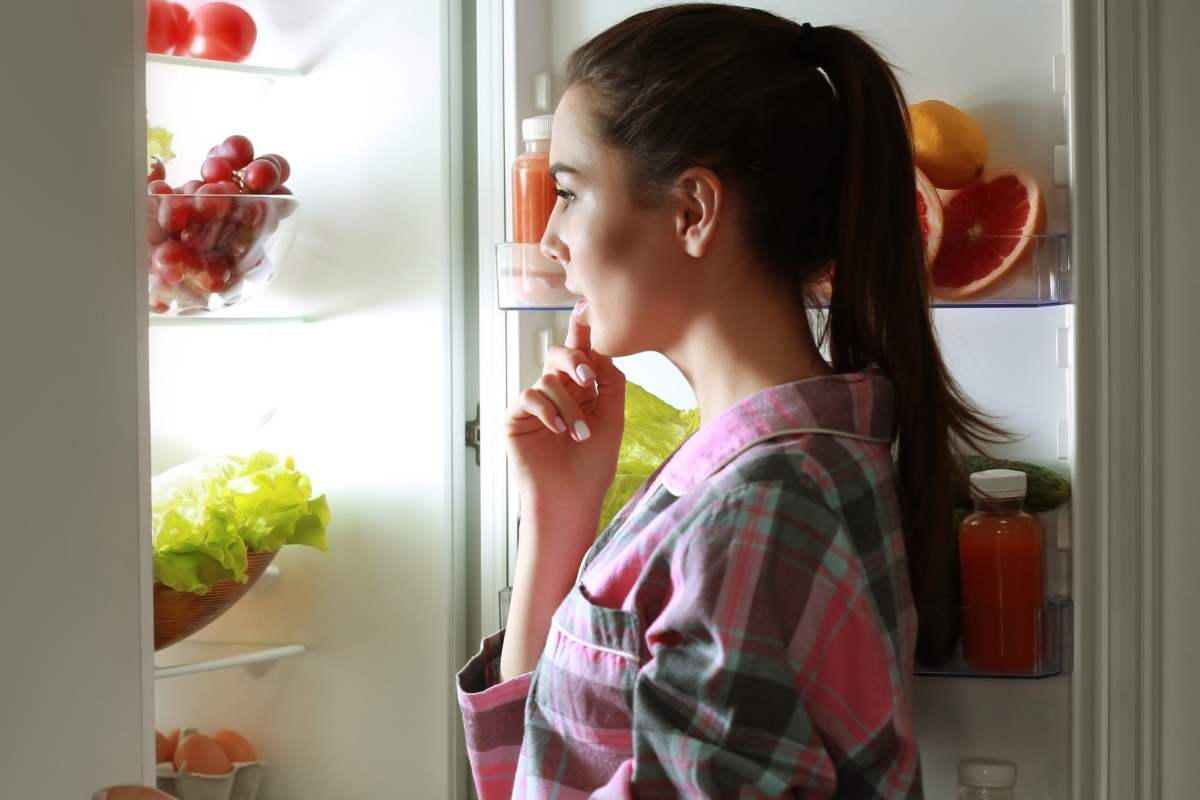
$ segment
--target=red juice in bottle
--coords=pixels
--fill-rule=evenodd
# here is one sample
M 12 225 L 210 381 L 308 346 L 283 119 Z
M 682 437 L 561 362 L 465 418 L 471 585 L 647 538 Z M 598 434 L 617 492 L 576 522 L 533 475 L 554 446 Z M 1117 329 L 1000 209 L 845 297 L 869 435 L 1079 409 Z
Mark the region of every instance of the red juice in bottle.
M 1038 519 L 1022 510 L 1028 481 L 1024 473 L 1010 470 L 989 470 L 972 474 L 970 478 L 976 511 L 964 520 L 959 531 L 959 543 L 963 607 L 962 630 L 963 654 L 968 664 L 979 670 L 1002 673 L 1031 673 L 1038 668 L 1041 660 L 1043 592 L 1042 573 L 1042 534 Z

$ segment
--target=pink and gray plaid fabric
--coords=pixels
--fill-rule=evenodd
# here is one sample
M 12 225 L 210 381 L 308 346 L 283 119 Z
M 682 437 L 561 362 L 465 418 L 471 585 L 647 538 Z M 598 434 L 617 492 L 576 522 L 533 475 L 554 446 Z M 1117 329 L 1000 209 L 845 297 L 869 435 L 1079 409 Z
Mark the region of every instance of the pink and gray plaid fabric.
M 587 554 L 575 586 L 556 611 L 544 651 L 534 671 L 501 683 L 497 680 L 503 631 L 491 636 L 459 675 L 459 694 L 472 768 L 481 800 L 504 798 L 922 798 L 921 775 L 910 700 L 917 619 L 909 589 L 891 453 L 893 386 L 878 374 L 850 374 L 809 379 L 764 390 L 736 404 L 685 442 L 616 517 Z

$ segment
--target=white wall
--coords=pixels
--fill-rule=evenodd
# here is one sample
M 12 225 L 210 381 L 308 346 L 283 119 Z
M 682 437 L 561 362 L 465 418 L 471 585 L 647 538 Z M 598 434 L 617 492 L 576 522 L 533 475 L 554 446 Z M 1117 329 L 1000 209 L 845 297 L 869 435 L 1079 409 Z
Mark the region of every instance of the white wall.
M 0 323 L 0 557 L 0 796 L 33 800 L 84 799 L 105 784 L 140 782 L 153 760 L 142 731 L 150 706 L 143 672 L 150 662 L 141 648 L 144 609 L 148 609 L 148 534 L 141 491 L 145 314 L 144 247 L 138 246 L 144 187 L 144 146 L 141 142 L 142 22 L 139 3 L 0 3 L 0 174 L 0 263 L 4 303 Z
M 1200 31 L 1200 7 L 1190 0 L 1158 0 L 1157 4 L 1157 52 L 1151 52 L 1151 63 L 1157 72 L 1158 93 L 1152 122 L 1158 129 L 1154 200 L 1159 218 L 1155 237 L 1162 304 L 1159 323 L 1162 346 L 1161 468 L 1163 505 L 1161 514 L 1162 556 L 1162 798 L 1183 798 L 1197 795 L 1195 766 L 1200 744 L 1195 721 L 1200 718 L 1200 693 L 1197 689 L 1197 675 L 1200 670 L 1200 631 L 1195 620 L 1200 606 L 1200 583 L 1196 579 L 1196 568 L 1200 561 L 1200 521 L 1196 501 L 1200 429 L 1196 406 L 1200 391 L 1196 343 L 1200 338 L 1200 320 L 1195 311 L 1200 294 L 1200 227 L 1200 204 L 1196 192 L 1200 184 L 1200 167 L 1194 150 L 1200 137 L 1200 109 L 1195 84 L 1200 65 L 1194 40 Z

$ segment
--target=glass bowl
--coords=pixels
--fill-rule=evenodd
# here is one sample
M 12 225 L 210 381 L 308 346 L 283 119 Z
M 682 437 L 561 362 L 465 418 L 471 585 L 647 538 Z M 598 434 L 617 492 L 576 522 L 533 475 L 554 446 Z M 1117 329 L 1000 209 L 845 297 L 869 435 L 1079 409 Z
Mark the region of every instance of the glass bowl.
M 235 305 L 262 291 L 271 282 L 295 235 L 300 199 L 291 195 L 153 194 L 147 196 L 147 260 L 150 313 L 163 316 L 183 316 L 204 314 Z

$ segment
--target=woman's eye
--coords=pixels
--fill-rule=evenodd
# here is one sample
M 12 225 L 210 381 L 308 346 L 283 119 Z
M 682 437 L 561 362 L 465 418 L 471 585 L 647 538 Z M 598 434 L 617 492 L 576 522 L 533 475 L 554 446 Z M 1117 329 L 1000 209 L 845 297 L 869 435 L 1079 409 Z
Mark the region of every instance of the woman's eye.
M 559 188 L 556 188 L 555 192 L 557 196 L 563 199 L 569 203 L 570 201 L 574 199 L 574 194 L 570 191 Z

